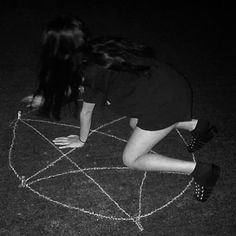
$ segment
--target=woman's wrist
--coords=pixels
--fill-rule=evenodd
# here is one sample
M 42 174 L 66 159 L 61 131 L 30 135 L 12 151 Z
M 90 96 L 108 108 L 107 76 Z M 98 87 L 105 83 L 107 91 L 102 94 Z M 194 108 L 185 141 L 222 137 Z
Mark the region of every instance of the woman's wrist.
M 79 141 L 85 144 L 87 142 L 82 140 L 81 139 L 81 138 L 79 138 Z

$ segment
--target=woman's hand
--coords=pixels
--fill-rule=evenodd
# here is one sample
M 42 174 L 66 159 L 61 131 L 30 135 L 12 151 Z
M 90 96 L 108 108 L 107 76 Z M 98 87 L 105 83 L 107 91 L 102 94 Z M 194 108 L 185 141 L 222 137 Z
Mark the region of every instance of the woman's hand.
M 34 96 L 35 95 L 30 95 L 26 97 L 21 100 L 21 102 L 27 103 L 27 107 L 35 108 L 39 108 L 43 105 L 45 100 L 43 96 L 42 95 L 38 95 Z
M 80 139 L 78 135 L 70 135 L 66 137 L 60 137 L 56 138 L 53 140 L 54 144 L 59 146 L 59 149 L 72 148 L 80 148 L 84 146 L 85 144 L 85 143 L 80 141 Z

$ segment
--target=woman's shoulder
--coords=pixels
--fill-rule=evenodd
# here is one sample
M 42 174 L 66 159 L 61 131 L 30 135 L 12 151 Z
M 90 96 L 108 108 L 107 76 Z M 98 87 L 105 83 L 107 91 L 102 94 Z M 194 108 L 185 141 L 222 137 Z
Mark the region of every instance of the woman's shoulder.
M 84 72 L 87 74 L 95 74 L 99 73 L 104 72 L 104 68 L 100 65 L 93 63 L 87 63 L 84 67 Z
M 89 63 L 85 65 L 83 69 L 83 75 L 85 79 L 86 83 L 91 84 L 99 84 L 104 79 L 106 71 L 105 70 L 102 66 L 93 63 Z

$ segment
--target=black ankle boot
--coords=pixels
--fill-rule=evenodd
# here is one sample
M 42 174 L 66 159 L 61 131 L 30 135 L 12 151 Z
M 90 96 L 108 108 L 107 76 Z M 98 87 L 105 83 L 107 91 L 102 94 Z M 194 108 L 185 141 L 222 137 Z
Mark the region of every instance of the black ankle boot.
M 200 162 L 197 162 L 194 170 L 191 174 L 191 175 L 194 179 L 194 195 L 195 199 L 199 201 L 204 202 L 208 199 L 220 175 L 220 167 L 217 166 L 213 164 L 204 163 Z
M 190 143 L 187 148 L 190 153 L 194 152 L 200 149 L 201 148 L 214 137 L 214 134 L 217 133 L 217 130 L 215 126 L 210 125 L 210 124 L 208 121 L 200 119 L 201 120 L 198 120 L 197 124 L 194 130 L 192 132 L 191 130 L 192 137 Z

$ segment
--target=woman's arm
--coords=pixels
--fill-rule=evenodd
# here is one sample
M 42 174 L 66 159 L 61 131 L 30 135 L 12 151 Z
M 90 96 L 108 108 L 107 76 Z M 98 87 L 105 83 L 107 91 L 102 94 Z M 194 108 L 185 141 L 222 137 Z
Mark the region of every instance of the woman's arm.
M 83 102 L 83 106 L 81 111 L 80 114 L 80 141 L 84 142 L 85 143 L 88 137 L 89 132 L 91 125 L 92 116 L 93 110 L 95 106 L 95 103 L 89 103 Z
M 69 148 L 79 148 L 83 147 L 88 137 L 89 132 L 91 124 L 92 115 L 95 104 L 96 103 L 88 103 L 84 102 L 83 105 L 82 109 L 80 113 L 80 136 L 76 135 L 70 135 L 66 137 L 60 137 L 53 140 L 54 144 L 59 146 L 60 149 Z

